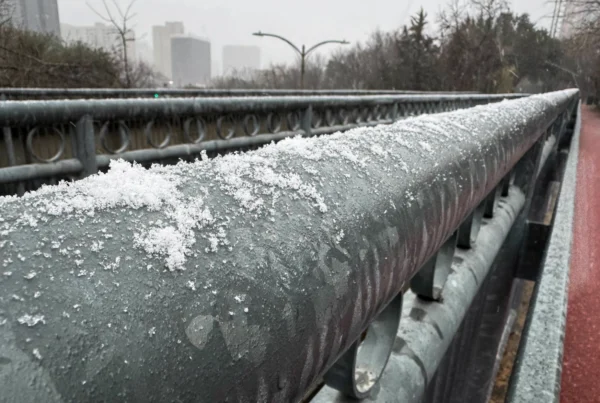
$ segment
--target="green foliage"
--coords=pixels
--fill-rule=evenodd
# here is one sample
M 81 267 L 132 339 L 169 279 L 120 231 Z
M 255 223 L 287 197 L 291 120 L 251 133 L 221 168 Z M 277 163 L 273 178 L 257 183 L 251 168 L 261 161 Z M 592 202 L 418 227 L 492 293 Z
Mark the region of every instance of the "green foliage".
M 90 47 L 82 43 L 66 44 L 55 36 L 16 29 L 8 24 L 0 25 L 0 87 L 51 87 L 70 88 L 85 87 L 89 88 L 134 87 L 151 87 L 156 86 L 157 74 L 148 66 L 142 63 L 131 63 L 125 64 L 120 54 Z
M 556 39 L 551 38 L 545 30 L 537 28 L 529 19 L 528 15 L 516 15 L 510 12 L 504 12 L 496 16 L 485 16 L 481 14 L 473 18 L 468 16 L 451 28 L 443 47 L 441 61 L 447 76 L 446 89 L 453 90 L 476 90 L 484 92 L 502 92 L 509 88 L 513 88 L 521 80 L 526 78 L 533 82 L 542 82 L 544 87 L 550 87 L 557 76 L 556 70 L 548 70 L 548 62 L 558 63 L 561 57 L 560 44 Z M 512 75 L 512 87 L 506 84 Z
M 112 87 L 119 86 L 120 67 L 118 61 L 110 54 L 101 50 L 93 49 L 82 44 L 66 45 L 54 36 L 19 30 L 7 25 L 0 27 L 0 86 L 7 87 Z
M 435 39 L 426 33 L 427 16 L 422 9 L 417 15 L 411 18 L 411 25 L 395 32 L 387 33 L 378 31 L 372 34 L 366 46 L 356 45 L 349 51 L 336 53 L 329 61 L 326 68 L 326 86 L 332 88 L 381 89 L 397 89 L 434 90 L 440 87 L 440 76 L 437 62 L 439 54 L 439 47 L 436 43 Z

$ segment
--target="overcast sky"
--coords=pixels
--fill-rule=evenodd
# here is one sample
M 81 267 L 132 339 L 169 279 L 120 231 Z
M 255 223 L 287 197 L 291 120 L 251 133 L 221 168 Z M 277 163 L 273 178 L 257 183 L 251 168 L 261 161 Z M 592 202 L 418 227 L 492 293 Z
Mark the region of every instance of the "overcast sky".
M 212 42 L 212 61 L 221 61 L 222 45 L 235 44 L 258 45 L 262 49 L 261 63 L 264 68 L 272 63 L 289 62 L 294 60 L 292 50 L 276 39 L 252 37 L 250 33 L 260 30 L 285 36 L 299 46 L 304 43 L 307 47 L 317 42 L 328 39 L 345 39 L 352 42 L 363 41 L 376 29 L 391 30 L 407 23 L 410 15 L 415 13 L 422 6 L 429 15 L 431 23 L 435 23 L 439 11 L 449 0 L 231 0 L 137 0 L 133 8 L 137 15 L 134 22 L 136 33 L 151 45 L 151 27 L 169 21 L 183 21 L 187 32 L 208 38 Z M 100 20 L 86 4 L 86 0 L 58 0 L 61 22 L 76 25 L 90 25 Z M 548 15 L 553 11 L 547 0 L 512 0 L 512 7 L 514 11 L 530 13 L 532 20 L 543 26 L 550 26 Z M 100 9 L 102 0 L 87 0 L 88 3 Z M 130 0 L 116 0 L 125 6 Z M 340 45 L 329 45 L 329 51 Z

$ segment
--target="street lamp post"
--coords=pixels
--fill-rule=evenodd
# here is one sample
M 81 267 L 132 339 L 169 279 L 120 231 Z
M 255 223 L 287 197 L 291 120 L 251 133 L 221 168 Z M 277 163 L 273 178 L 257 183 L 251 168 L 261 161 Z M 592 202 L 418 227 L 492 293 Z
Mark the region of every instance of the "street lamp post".
M 253 35 L 263 37 L 273 37 L 281 40 L 285 42 L 293 48 L 299 55 L 301 59 L 300 84 L 301 89 L 304 89 L 305 62 L 307 56 L 313 51 L 317 48 L 323 45 L 335 43 L 340 44 L 349 44 L 349 42 L 345 40 L 328 40 L 318 43 L 306 50 L 305 45 L 302 45 L 301 49 L 295 45 L 287 39 L 281 36 L 267 33 L 263 33 L 259 31 L 260 32 L 253 33 Z

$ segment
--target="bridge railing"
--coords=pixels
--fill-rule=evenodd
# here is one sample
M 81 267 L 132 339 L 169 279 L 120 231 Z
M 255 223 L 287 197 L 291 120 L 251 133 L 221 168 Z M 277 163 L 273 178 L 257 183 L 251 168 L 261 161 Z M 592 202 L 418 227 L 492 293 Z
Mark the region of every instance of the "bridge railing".
M 102 88 L 78 88 L 70 89 L 48 88 L 0 88 L 0 100 L 16 100 L 87 99 L 130 98 L 216 97 L 278 96 L 358 96 L 424 94 L 475 94 L 475 92 L 445 92 L 445 93 L 425 91 L 391 90 L 280 90 L 276 89 L 270 90 L 230 89 L 184 89 L 162 88 L 136 89 Z
M 83 177 L 106 169 L 113 158 L 144 163 L 175 163 L 180 159 L 194 160 L 203 151 L 213 154 L 236 150 L 245 150 L 296 135 L 309 136 L 392 122 L 404 118 L 421 114 L 447 111 L 519 97 L 520 95 L 447 95 L 406 95 L 287 97 L 128 99 L 48 101 L 12 101 L 0 102 L 0 124 L 3 134 L 0 144 L 0 194 L 19 194 L 36 188 L 45 183 L 56 183 L 60 180 Z
M 563 345 L 565 338 L 568 302 L 569 280 L 575 217 L 575 203 L 579 154 L 579 139 L 581 127 L 581 115 L 577 109 L 572 116 L 564 136 L 565 140 L 561 150 L 554 156 L 559 172 L 565 172 L 561 180 L 555 175 L 550 175 L 546 189 L 551 196 L 547 198 L 557 211 L 548 217 L 544 213 L 547 208 L 539 206 L 528 222 L 531 229 L 536 235 L 537 249 L 532 243 L 530 256 L 535 258 L 524 258 L 524 266 L 530 270 L 519 273 L 520 277 L 536 282 L 523 332 L 525 336 L 521 342 L 510 384 L 507 402 L 518 403 L 560 401 L 561 392 L 563 360 Z M 563 185 L 558 187 L 557 180 Z
M 570 141 L 567 128 L 577 105 L 578 91 L 570 90 L 413 119 L 321 137 L 289 139 L 251 152 L 147 169 L 121 161 L 113 161 L 108 172 L 14 197 L 0 198 L 0 248 L 4 273 L 0 278 L 0 363 L 3 367 L 0 388 L 10 401 L 261 401 L 349 401 L 350 397 L 380 402 L 486 401 L 520 286 L 515 277 L 530 235 L 527 220 L 548 172 L 553 170 L 558 148 Z M 40 120 L 55 118 L 40 112 Z

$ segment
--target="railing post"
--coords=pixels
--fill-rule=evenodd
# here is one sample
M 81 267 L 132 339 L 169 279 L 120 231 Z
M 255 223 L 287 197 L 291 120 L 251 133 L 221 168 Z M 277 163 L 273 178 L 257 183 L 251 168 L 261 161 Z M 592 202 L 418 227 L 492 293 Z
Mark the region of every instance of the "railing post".
M 15 153 L 14 145 L 12 137 L 12 132 L 10 127 L 3 127 L 3 135 L 6 148 L 8 162 L 9 166 L 15 166 L 17 165 Z M 24 182 L 20 181 L 17 184 L 17 195 L 22 196 L 25 192 L 25 187 Z
M 3 127 L 3 135 L 7 153 L 7 157 L 9 166 L 16 166 L 16 160 L 13 140 L 12 139 L 12 132 L 10 127 Z M 18 182 L 17 187 L 17 194 L 21 197 L 25 191 L 25 187 L 23 182 Z M 6 101 L 7 99 L 5 94 L 0 94 L 0 101 Z
M 76 130 L 75 134 L 76 136 L 76 147 L 75 154 L 77 159 L 79 159 L 83 166 L 82 177 L 85 177 L 94 174 L 98 172 L 98 166 L 96 156 L 95 134 L 94 132 L 93 119 L 91 116 L 87 115 L 79 119 L 79 120 L 76 124 Z
M 390 116 L 392 122 L 396 122 L 398 119 L 399 111 L 399 107 L 397 103 L 393 103 L 392 106 Z
M 301 123 L 300 127 L 306 137 L 310 137 L 312 133 L 312 119 L 313 115 L 312 110 L 312 106 L 309 105 L 302 113 L 301 118 Z

